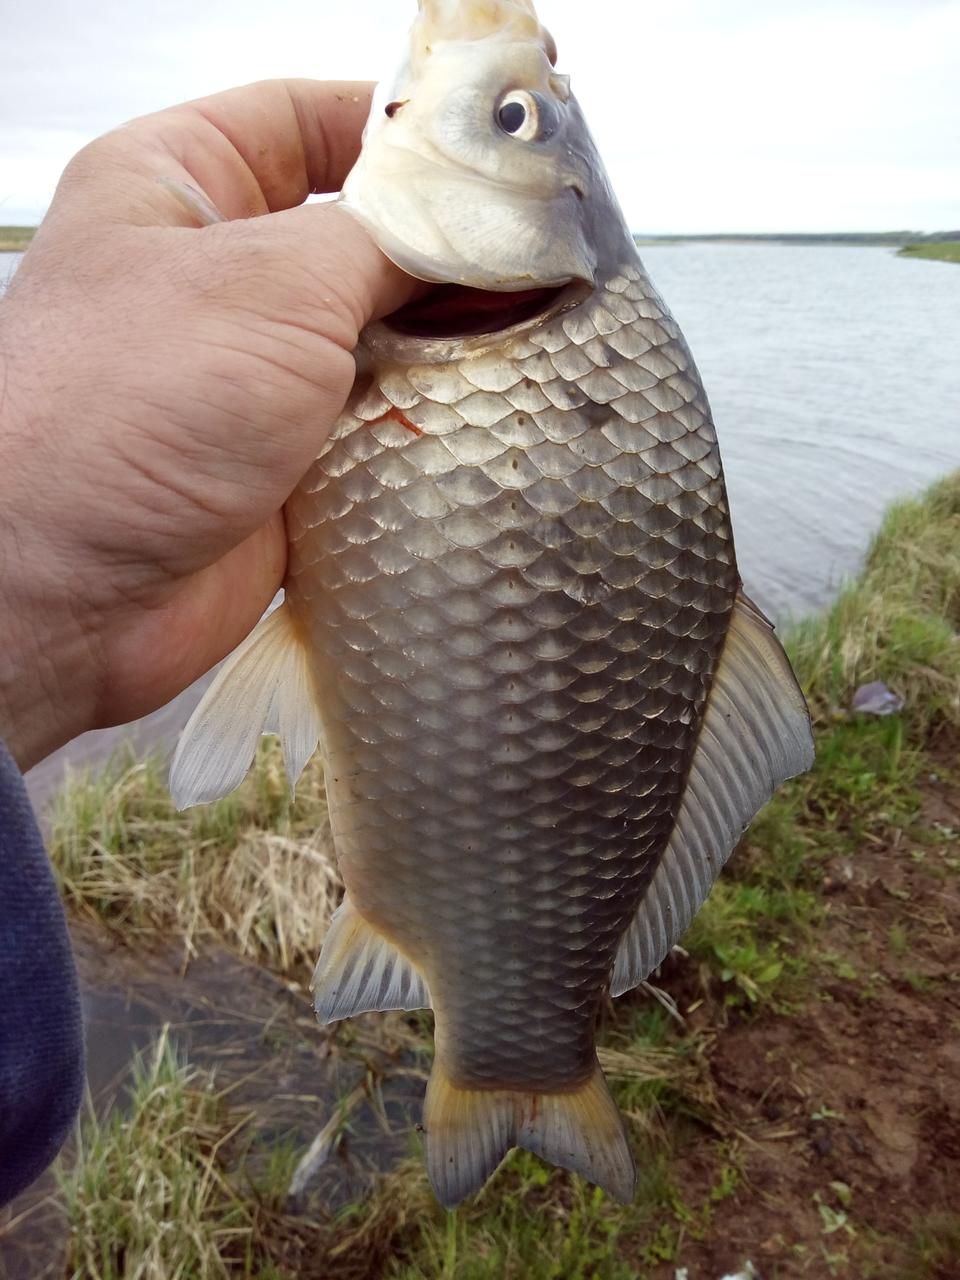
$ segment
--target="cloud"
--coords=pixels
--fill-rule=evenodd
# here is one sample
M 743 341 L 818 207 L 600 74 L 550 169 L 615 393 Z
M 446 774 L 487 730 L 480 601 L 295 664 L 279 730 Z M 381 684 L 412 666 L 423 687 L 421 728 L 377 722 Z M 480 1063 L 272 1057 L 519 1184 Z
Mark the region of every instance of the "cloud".
M 555 35 L 632 226 L 649 231 L 934 228 L 960 225 L 955 159 L 960 126 L 960 0 L 779 0 L 679 0 L 657 7 L 619 0 L 588 6 L 581 0 L 540 0 L 541 15 Z M 85 141 L 133 116 L 249 80 L 278 75 L 376 78 L 398 60 L 414 1 L 372 0 L 347 6 L 333 0 L 231 1 L 143 0 L 135 6 L 113 0 L 49 0 L 6 19 L 0 62 L 0 222 L 34 221 L 43 213 L 65 162 Z

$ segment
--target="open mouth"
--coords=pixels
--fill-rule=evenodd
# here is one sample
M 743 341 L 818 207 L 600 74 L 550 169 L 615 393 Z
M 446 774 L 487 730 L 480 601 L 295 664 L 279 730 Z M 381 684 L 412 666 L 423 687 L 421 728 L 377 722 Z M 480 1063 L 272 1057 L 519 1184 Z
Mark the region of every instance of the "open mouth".
M 532 319 L 550 310 L 561 296 L 569 290 L 569 286 L 535 289 L 517 292 L 498 292 L 475 289 L 459 285 L 438 285 L 431 288 L 424 296 L 409 303 L 384 319 L 383 324 L 395 332 L 408 336 L 427 339 L 447 339 L 496 333 Z

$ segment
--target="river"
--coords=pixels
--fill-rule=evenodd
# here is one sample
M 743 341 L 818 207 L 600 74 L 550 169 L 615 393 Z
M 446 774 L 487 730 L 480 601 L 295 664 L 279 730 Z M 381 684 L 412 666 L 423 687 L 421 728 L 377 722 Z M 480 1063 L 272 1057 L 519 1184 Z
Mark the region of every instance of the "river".
M 723 452 L 742 574 L 748 590 L 779 621 L 809 613 L 828 603 L 844 579 L 855 574 L 886 506 L 896 497 L 917 492 L 960 461 L 960 269 L 949 263 L 899 258 L 888 248 L 747 244 L 663 244 L 641 249 L 649 272 L 684 329 L 710 395 Z M 141 740 L 167 734 L 194 700 L 191 695 L 140 731 Z M 35 795 L 60 768 L 53 761 L 33 780 Z M 0 286 L 15 268 L 17 255 L 0 255 Z M 87 735 L 88 746 L 97 756 L 110 735 Z

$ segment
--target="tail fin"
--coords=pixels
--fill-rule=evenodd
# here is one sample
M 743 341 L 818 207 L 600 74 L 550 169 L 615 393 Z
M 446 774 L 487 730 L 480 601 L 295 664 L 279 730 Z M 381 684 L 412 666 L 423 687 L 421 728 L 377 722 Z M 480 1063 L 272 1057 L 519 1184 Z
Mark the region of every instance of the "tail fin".
M 623 1204 L 633 1199 L 636 1173 L 620 1114 L 612 1098 L 599 1065 L 586 1083 L 574 1092 L 540 1094 L 504 1091 L 460 1089 L 449 1081 L 438 1058 L 432 1070 L 426 1093 L 424 1120 L 427 1172 L 437 1197 L 446 1208 L 453 1208 L 467 1196 L 479 1190 L 512 1147 L 520 1146 L 548 1162 L 572 1170 L 595 1183 Z

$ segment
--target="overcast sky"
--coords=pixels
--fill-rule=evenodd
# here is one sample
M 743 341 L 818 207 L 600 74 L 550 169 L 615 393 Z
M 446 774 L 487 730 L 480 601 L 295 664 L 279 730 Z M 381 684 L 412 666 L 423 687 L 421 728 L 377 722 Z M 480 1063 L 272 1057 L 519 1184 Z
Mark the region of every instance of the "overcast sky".
M 540 15 L 558 39 L 561 70 L 570 72 L 632 227 L 649 232 L 960 228 L 960 0 L 540 0 Z M 215 0 L 38 0 L 6 7 L 0 44 L 0 224 L 29 223 L 42 217 L 64 163 L 85 141 L 135 115 L 249 80 L 275 76 L 378 78 L 396 63 L 416 0 Z

